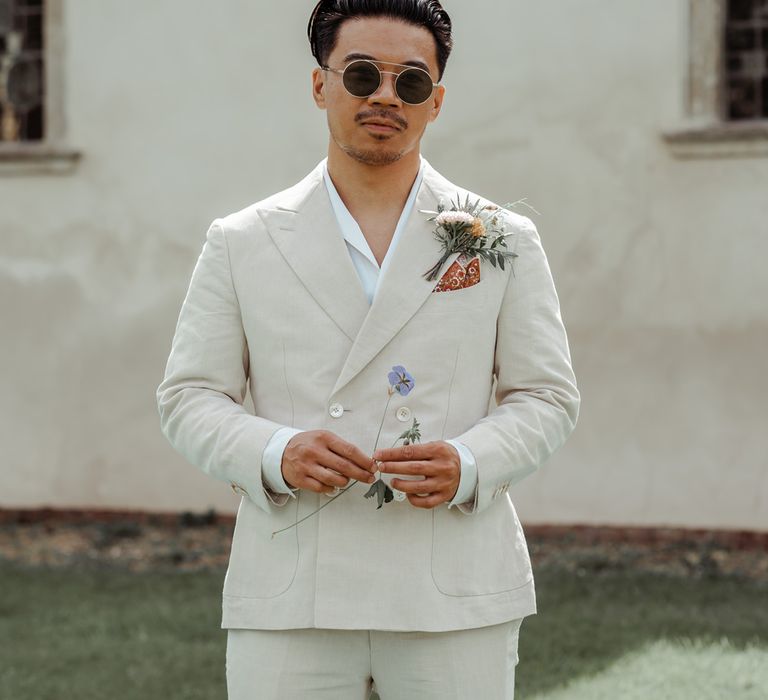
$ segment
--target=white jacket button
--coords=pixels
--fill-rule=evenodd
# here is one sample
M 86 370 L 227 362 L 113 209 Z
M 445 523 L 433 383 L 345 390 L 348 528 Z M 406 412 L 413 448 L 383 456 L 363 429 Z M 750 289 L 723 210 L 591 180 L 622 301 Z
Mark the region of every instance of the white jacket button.
M 338 403 L 332 403 L 329 408 L 329 414 L 334 418 L 340 418 L 343 414 L 344 410 L 342 404 Z
M 397 409 L 396 414 L 397 419 L 402 422 L 405 422 L 409 420 L 411 416 L 411 409 L 405 406 L 402 406 Z

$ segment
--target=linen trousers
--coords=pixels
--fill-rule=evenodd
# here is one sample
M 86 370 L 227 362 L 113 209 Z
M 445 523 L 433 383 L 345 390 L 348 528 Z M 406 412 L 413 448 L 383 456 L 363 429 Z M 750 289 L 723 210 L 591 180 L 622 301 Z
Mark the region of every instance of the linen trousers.
M 367 700 L 373 689 L 384 700 L 513 700 L 518 651 L 519 632 L 523 617 L 499 624 L 444 632 L 354 630 L 312 628 L 277 630 L 228 629 L 226 652 L 226 675 L 229 700 Z

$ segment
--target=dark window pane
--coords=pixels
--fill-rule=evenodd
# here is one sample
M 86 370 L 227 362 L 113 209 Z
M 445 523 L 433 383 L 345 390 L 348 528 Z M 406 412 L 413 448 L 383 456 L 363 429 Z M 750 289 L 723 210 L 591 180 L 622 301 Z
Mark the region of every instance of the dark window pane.
M 742 60 L 740 54 L 728 54 L 726 58 L 726 69 L 729 74 L 737 74 L 741 72 L 742 66 Z
M 5 34 L 13 27 L 13 4 L 12 0 L 0 0 L 0 33 Z
M 21 60 L 14 63 L 7 77 L 7 95 L 10 101 L 17 110 L 27 110 L 42 103 L 43 93 L 43 71 L 42 60 Z
M 27 18 L 27 33 L 24 38 L 24 50 L 38 50 L 42 49 L 43 41 L 43 29 L 42 16 L 38 14 L 34 15 L 29 15 Z
M 754 81 L 737 79 L 732 79 L 729 84 L 728 89 L 728 116 L 732 119 L 752 119 L 758 117 L 757 93 L 756 89 L 757 85 Z
M 43 122 L 44 121 L 42 105 L 38 105 L 27 113 L 25 117 L 22 121 L 23 135 L 23 140 L 42 140 L 44 135 Z
M 762 78 L 762 118 L 768 118 L 768 77 Z
M 14 31 L 20 32 L 23 34 L 26 30 L 26 15 L 18 12 L 14 14 L 12 25 Z
M 728 11 L 727 15 L 729 20 L 747 20 L 751 18 L 755 3 L 751 0 L 729 0 L 728 5 Z
M 764 54 L 760 51 L 754 51 L 750 52 L 741 52 L 742 72 L 742 76 L 747 77 L 751 77 L 756 79 L 761 77 L 765 74 L 764 67 Z
M 729 28 L 726 33 L 726 49 L 735 51 L 742 50 L 748 50 L 756 48 L 756 41 L 757 35 L 755 30 L 751 28 L 745 29 L 737 29 Z

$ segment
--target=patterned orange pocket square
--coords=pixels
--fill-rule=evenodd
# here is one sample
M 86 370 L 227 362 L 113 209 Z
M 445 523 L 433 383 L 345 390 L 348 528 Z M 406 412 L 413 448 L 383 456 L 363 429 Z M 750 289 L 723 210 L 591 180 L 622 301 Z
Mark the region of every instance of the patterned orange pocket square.
M 452 291 L 472 286 L 480 281 L 480 262 L 478 256 L 471 259 L 463 252 L 442 276 L 437 284 L 432 291 L 437 292 Z

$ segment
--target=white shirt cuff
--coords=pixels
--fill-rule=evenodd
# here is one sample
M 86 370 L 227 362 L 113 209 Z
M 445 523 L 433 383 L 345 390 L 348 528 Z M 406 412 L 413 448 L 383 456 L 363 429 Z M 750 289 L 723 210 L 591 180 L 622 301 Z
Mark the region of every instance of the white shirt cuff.
M 475 493 L 478 480 L 476 460 L 470 449 L 462 443 L 454 440 L 446 440 L 446 442 L 454 446 L 459 453 L 461 461 L 461 472 L 459 485 L 456 493 L 453 499 L 449 502 L 448 507 L 474 501 Z
M 277 430 L 272 436 L 265 447 L 262 458 L 262 478 L 264 485 L 275 493 L 287 494 L 296 499 L 295 493 L 299 489 L 288 486 L 283 477 L 281 467 L 283 453 L 287 444 L 294 435 L 304 431 L 286 426 Z

